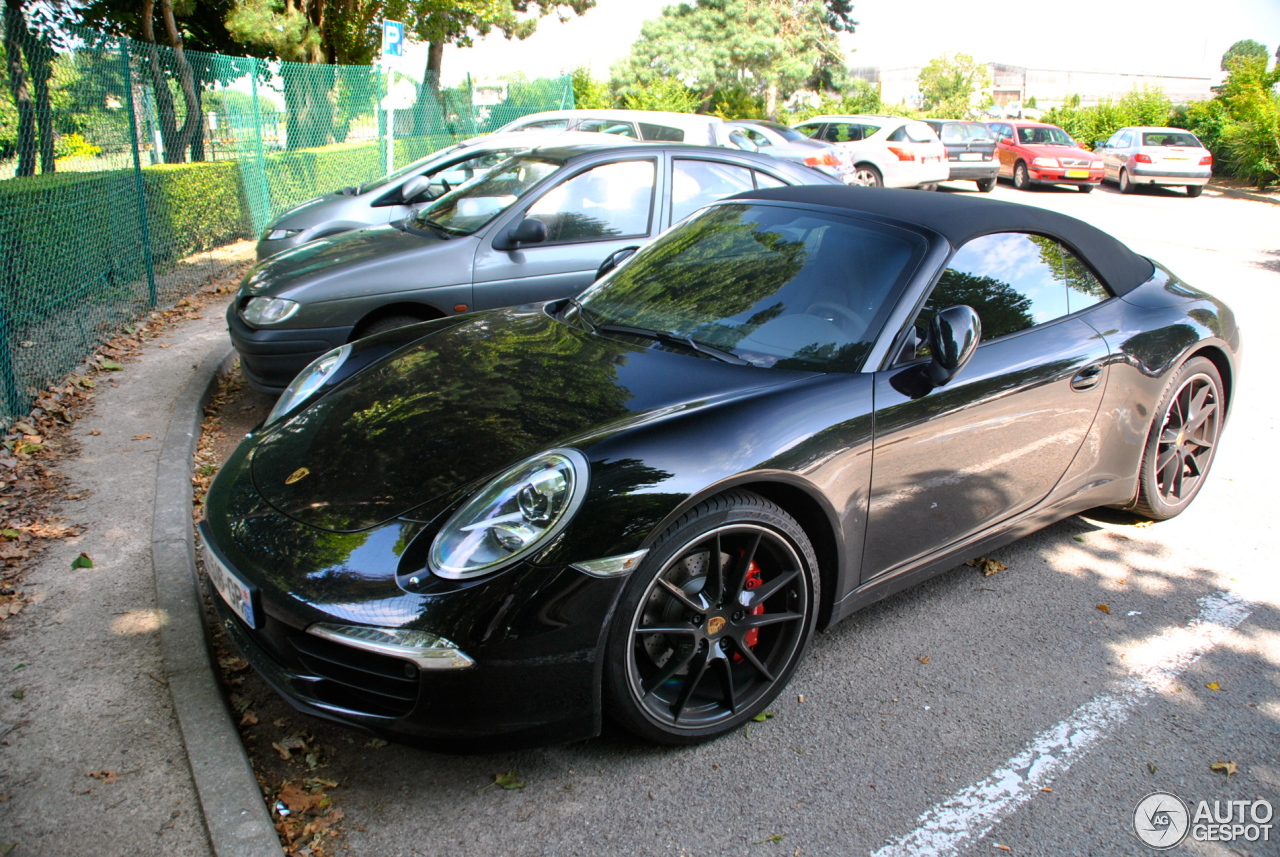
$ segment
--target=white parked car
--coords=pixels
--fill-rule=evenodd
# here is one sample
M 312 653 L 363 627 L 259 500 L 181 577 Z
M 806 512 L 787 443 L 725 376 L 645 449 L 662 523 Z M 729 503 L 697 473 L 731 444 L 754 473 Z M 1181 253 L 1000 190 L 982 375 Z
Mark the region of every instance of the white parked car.
M 1211 178 L 1213 157 L 1194 134 L 1183 128 L 1133 126 L 1120 129 L 1107 140 L 1098 142 L 1093 154 L 1103 159 L 1105 172 L 1104 180 L 1117 182 L 1121 193 L 1132 193 L 1141 185 L 1184 186 L 1189 197 L 1199 197 Z
M 845 150 L 855 167 L 846 179 L 846 183 L 859 185 L 935 189 L 937 183 L 948 180 L 950 171 L 945 148 L 932 128 L 922 122 L 908 118 L 878 115 L 835 115 L 815 117 L 796 124 L 794 128 L 809 137 L 834 144 Z
M 728 144 L 728 132 L 723 119 L 719 117 L 685 113 L 615 109 L 568 109 L 528 114 L 498 129 L 495 133 L 519 131 L 584 131 L 614 134 L 639 140 L 688 143 L 698 145 L 724 146 Z

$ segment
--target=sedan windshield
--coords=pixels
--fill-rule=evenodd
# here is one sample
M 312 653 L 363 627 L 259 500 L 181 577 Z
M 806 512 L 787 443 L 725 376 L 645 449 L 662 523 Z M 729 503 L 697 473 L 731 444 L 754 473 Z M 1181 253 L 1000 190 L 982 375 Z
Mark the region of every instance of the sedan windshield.
M 1075 147 L 1075 143 L 1067 133 L 1060 128 L 1054 127 L 1034 126 L 1030 127 L 1021 127 L 1017 129 L 1019 142 L 1026 144 L 1045 145 L 1054 145 Z
M 440 153 L 434 153 L 426 157 L 410 163 L 393 172 L 359 186 L 358 192 L 362 194 L 385 186 L 411 173 L 422 170 L 428 162 L 438 157 Z
M 531 157 L 517 157 L 499 165 L 489 172 L 455 189 L 422 209 L 410 222 L 419 228 L 435 230 L 444 229 L 454 234 L 470 235 L 483 227 L 508 209 L 545 178 L 560 169 L 561 164 L 543 159 Z
M 648 335 L 647 340 L 668 346 L 676 341 L 730 355 L 757 366 L 824 371 L 857 371 L 896 297 L 926 246 L 923 239 L 911 233 L 832 214 L 764 205 L 727 204 L 710 208 L 669 232 L 581 296 L 579 311 L 587 325 L 605 335 Z

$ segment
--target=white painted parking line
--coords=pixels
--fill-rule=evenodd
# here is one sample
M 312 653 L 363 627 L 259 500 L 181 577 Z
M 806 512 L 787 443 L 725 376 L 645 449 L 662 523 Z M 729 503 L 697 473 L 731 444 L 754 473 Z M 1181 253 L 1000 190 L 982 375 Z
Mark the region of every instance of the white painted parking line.
M 945 857 L 957 854 L 971 841 L 986 835 L 998 822 L 1047 786 L 1153 695 L 1170 688 L 1181 673 L 1220 642 L 1250 615 L 1255 605 L 1228 591 L 1200 598 L 1201 612 L 1189 625 L 1164 632 L 1142 643 L 1129 658 L 1131 675 L 1075 710 L 1070 717 L 1033 738 L 1026 748 L 980 782 L 959 791 L 919 816 L 916 830 L 874 852 L 873 857 Z M 1139 657 L 1146 662 L 1140 666 L 1133 663 Z

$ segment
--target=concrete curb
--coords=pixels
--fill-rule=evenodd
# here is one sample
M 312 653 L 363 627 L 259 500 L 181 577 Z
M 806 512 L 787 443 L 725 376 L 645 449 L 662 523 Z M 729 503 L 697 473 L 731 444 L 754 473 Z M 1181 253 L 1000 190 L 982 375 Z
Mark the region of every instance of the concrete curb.
M 169 688 L 213 851 L 219 857 L 279 857 L 283 852 L 246 753 L 214 676 L 195 557 L 190 478 L 203 409 L 215 392 L 218 378 L 232 367 L 236 353 L 223 341 L 210 351 L 176 399 L 163 443 L 157 470 L 151 552 L 158 608 L 168 619 L 161 630 L 161 647 Z
M 1225 196 L 1232 198 L 1244 199 L 1266 203 L 1280 205 L 1280 198 L 1274 198 L 1238 189 L 1219 186 L 1211 183 L 1206 189 L 1217 192 Z

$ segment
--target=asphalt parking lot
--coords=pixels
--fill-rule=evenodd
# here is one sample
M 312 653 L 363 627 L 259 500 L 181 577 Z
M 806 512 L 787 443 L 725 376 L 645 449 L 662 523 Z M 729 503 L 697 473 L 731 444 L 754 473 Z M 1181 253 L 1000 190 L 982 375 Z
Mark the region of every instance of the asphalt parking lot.
M 1192 201 L 1178 190 L 1122 196 L 1109 186 L 1088 195 L 1057 188 L 1022 194 L 1002 184 L 993 196 L 1053 208 L 1092 222 L 1232 304 L 1245 335 L 1245 366 L 1211 480 L 1188 513 L 1154 525 L 1108 510 L 1072 518 L 992 554 L 1008 568 L 988 576 L 966 565 L 868 609 L 817 637 L 794 680 L 772 708 L 775 717 L 713 743 L 690 749 L 655 748 L 616 734 L 567 746 L 502 755 L 449 757 L 392 745 L 370 747 L 366 735 L 317 723 L 318 742 L 343 745 L 320 774 L 334 782 L 349 853 L 361 855 L 936 855 L 994 853 L 1065 855 L 1154 854 L 1133 832 L 1134 808 L 1146 794 L 1166 791 L 1187 801 L 1280 801 L 1280 587 L 1276 581 L 1277 526 L 1269 513 L 1273 479 L 1268 452 L 1280 442 L 1277 405 L 1266 373 L 1272 293 L 1280 283 L 1280 206 L 1207 194 Z M 1279 818 L 1268 841 L 1184 842 L 1173 853 L 1280 855 Z M 511 772 L 523 788 L 492 787 L 495 775 Z M 974 193 L 972 184 L 957 184 L 943 192 Z

